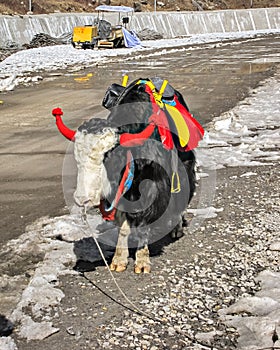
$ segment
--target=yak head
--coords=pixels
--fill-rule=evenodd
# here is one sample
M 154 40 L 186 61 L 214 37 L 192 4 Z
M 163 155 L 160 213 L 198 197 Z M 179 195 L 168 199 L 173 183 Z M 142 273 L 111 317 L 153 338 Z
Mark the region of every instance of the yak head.
M 85 207 L 97 207 L 100 203 L 100 199 L 107 197 L 111 190 L 106 171 L 103 162 L 105 154 L 117 144 L 117 135 L 114 129 L 108 126 L 107 121 L 100 119 L 91 119 L 91 120 L 81 125 L 75 135 L 74 155 L 77 163 L 78 172 L 77 181 L 77 186 L 74 195 L 75 202 L 80 206 Z

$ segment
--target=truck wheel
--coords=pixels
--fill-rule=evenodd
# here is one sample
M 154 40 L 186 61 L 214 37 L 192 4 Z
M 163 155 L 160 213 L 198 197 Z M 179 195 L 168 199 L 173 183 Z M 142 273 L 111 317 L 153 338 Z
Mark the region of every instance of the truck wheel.
M 114 46 L 115 48 L 119 48 L 122 47 L 122 38 L 118 38 L 114 40 Z

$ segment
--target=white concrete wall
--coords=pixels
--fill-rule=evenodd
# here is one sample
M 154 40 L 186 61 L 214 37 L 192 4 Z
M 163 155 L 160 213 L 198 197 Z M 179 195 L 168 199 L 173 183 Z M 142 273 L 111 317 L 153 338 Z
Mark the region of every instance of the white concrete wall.
M 267 8 L 265 9 L 231 10 L 219 11 L 183 12 L 151 12 L 135 13 L 132 18 L 131 26 L 134 30 L 138 31 L 145 28 L 149 28 L 161 33 L 167 38 L 178 36 L 183 36 L 195 34 L 248 31 L 261 30 L 280 29 L 280 8 Z M 46 33 L 52 36 L 57 37 L 65 33 L 72 32 L 72 28 L 78 25 L 91 24 L 96 13 L 76 13 L 72 14 L 60 14 L 20 16 L 0 16 L 0 46 L 9 40 L 20 44 L 29 43 L 36 33 Z M 115 25 L 118 20 L 118 14 L 108 14 L 108 19 Z
M 230 32 L 252 31 L 257 30 L 280 29 L 280 8 L 269 8 L 265 9 L 234 10 L 214 11 L 192 12 L 179 12 L 163 13 L 159 12 L 146 14 L 147 13 L 136 13 L 133 18 L 133 26 L 137 31 L 146 27 L 153 29 L 167 37 L 196 34 Z

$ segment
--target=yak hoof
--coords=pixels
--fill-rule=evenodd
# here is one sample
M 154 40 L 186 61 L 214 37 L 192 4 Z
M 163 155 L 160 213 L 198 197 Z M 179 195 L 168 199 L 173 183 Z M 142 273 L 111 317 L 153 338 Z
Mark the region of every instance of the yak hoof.
M 137 250 L 136 255 L 136 257 L 134 271 L 136 274 L 145 273 L 150 273 L 151 271 L 151 265 L 149 257 L 149 251 L 148 246 L 145 246 L 144 248 Z
M 151 271 L 151 266 L 149 265 L 145 265 L 143 266 L 139 264 L 136 264 L 134 268 L 134 272 L 137 274 L 139 274 L 143 272 L 144 273 L 150 273 Z
M 121 263 L 115 264 L 117 263 L 111 263 L 110 265 L 110 269 L 111 271 L 122 272 L 126 270 L 127 264 L 125 263 Z

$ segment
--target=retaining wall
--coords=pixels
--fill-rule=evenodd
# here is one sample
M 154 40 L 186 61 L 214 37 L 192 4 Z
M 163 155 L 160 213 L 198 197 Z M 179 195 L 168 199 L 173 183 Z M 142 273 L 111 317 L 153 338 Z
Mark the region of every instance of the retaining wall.
M 146 28 L 151 29 L 163 34 L 165 38 L 169 38 L 197 34 L 235 32 L 264 30 L 280 30 L 280 8 L 261 8 L 259 9 L 233 10 L 216 11 L 182 12 L 151 12 L 135 13 L 132 18 L 131 27 L 136 31 Z M 96 13 L 84 13 L 37 15 L 13 16 L 0 15 L 0 45 L 8 41 L 12 41 L 20 44 L 29 43 L 36 33 L 45 33 L 57 37 L 63 34 L 72 32 L 73 27 L 79 25 L 92 24 L 93 20 L 97 15 Z M 109 13 L 106 17 L 113 24 L 117 24 L 118 19 L 118 15 Z

